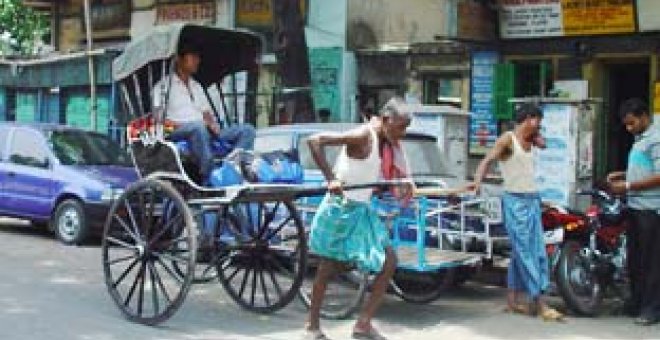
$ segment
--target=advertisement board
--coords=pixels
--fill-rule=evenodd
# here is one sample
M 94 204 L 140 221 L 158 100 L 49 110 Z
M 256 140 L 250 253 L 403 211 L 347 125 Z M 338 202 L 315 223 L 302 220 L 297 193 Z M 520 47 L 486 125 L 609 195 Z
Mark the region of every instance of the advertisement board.
M 193 3 L 166 3 L 157 5 L 156 20 L 157 24 L 164 24 L 176 22 L 214 23 L 216 14 L 216 2 L 195 2 Z
M 575 130 L 572 126 L 576 108 L 568 104 L 543 104 L 542 134 L 546 142 L 546 149 L 536 149 L 536 181 L 542 200 L 569 207 L 570 199 L 570 192 L 572 185 L 576 181 L 575 164 Z
M 638 30 L 641 32 L 656 31 L 660 31 L 660 6 L 658 6 L 658 0 L 637 0 L 636 4 L 637 10 Z
M 635 7 L 634 0 L 499 0 L 500 8 L 499 16 L 501 37 L 506 39 L 550 37 L 626 33 L 635 32 Z
M 477 52 L 472 54 L 470 106 L 471 116 L 469 134 L 469 150 L 471 154 L 482 155 L 486 153 L 492 146 L 497 138 L 497 122 L 493 113 L 493 96 L 494 74 L 495 66 L 498 62 L 499 58 L 498 52 L 487 51 L 483 52 Z

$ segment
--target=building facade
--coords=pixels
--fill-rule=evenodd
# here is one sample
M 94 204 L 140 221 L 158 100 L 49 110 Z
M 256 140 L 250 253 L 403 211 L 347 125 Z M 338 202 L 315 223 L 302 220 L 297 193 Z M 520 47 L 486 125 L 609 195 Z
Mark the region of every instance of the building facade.
M 499 5 L 499 36 L 498 51 L 501 56 L 501 62 L 509 66 L 504 72 L 502 82 L 511 84 L 507 95 L 511 97 L 561 95 L 569 95 L 552 89 L 558 81 L 579 81 L 583 83 L 585 96 L 598 99 L 594 148 L 596 167 L 596 177 L 603 177 L 608 171 L 624 169 L 627 162 L 627 154 L 633 140 L 623 127 L 618 116 L 618 108 L 625 99 L 638 97 L 649 102 L 651 108 L 656 112 L 660 109 L 660 86 L 658 82 L 658 43 L 660 36 L 660 2 L 648 0 L 593 1 L 566 0 L 546 1 L 516 1 L 500 0 Z

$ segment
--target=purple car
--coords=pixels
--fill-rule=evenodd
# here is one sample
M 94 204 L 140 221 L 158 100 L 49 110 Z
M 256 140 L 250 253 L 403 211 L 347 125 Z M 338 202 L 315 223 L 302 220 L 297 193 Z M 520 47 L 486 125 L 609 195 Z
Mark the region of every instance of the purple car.
M 64 244 L 79 244 L 89 236 L 99 233 L 102 229 L 111 202 L 122 193 L 125 187 L 139 177 L 133 167 L 130 157 L 118 144 L 103 134 L 92 132 L 70 127 L 48 124 L 40 124 L 0 123 L 0 215 L 30 220 L 36 225 L 46 227 L 54 233 Z

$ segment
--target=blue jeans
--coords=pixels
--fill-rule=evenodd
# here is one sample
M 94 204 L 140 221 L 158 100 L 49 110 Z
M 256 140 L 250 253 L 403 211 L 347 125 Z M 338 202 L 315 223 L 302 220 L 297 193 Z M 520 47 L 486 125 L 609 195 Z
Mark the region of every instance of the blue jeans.
M 197 160 L 200 171 L 203 181 L 207 179 L 213 167 L 213 154 L 211 144 L 212 138 L 215 138 L 227 141 L 235 148 L 241 148 L 247 150 L 252 150 L 254 146 L 254 141 L 256 134 L 254 127 L 248 124 L 236 125 L 222 129 L 217 137 L 214 137 L 203 122 L 189 122 L 181 125 L 173 131 L 170 137 L 173 140 L 186 140 L 189 144 L 192 154 Z

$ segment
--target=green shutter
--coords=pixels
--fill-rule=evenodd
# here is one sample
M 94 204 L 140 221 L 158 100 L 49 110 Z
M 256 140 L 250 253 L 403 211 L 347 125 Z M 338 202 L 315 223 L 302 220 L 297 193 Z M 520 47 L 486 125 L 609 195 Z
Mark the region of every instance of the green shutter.
M 515 69 L 513 64 L 509 63 L 495 65 L 495 74 L 493 94 L 493 101 L 494 117 L 499 120 L 509 120 L 513 118 L 513 107 L 512 103 L 509 103 L 509 99 L 514 98 L 514 89 Z
M 6 110 L 7 112 L 6 97 L 6 91 L 2 88 L 0 88 L 0 121 L 2 121 L 6 120 L 7 115 Z
M 85 95 L 73 95 L 68 98 L 66 106 L 66 124 L 85 129 L 91 129 L 91 113 L 90 98 Z M 97 125 L 96 131 L 103 133 L 108 133 L 108 124 L 110 113 L 110 98 L 100 94 L 97 97 L 97 115 L 96 119 Z
M 16 122 L 36 122 L 37 104 L 37 97 L 35 93 L 27 92 L 18 92 L 16 95 Z
M 89 104 L 86 96 L 79 95 L 75 95 L 68 98 L 66 105 L 66 113 L 65 113 L 67 125 L 73 126 L 85 129 L 89 128 L 91 124 Z

